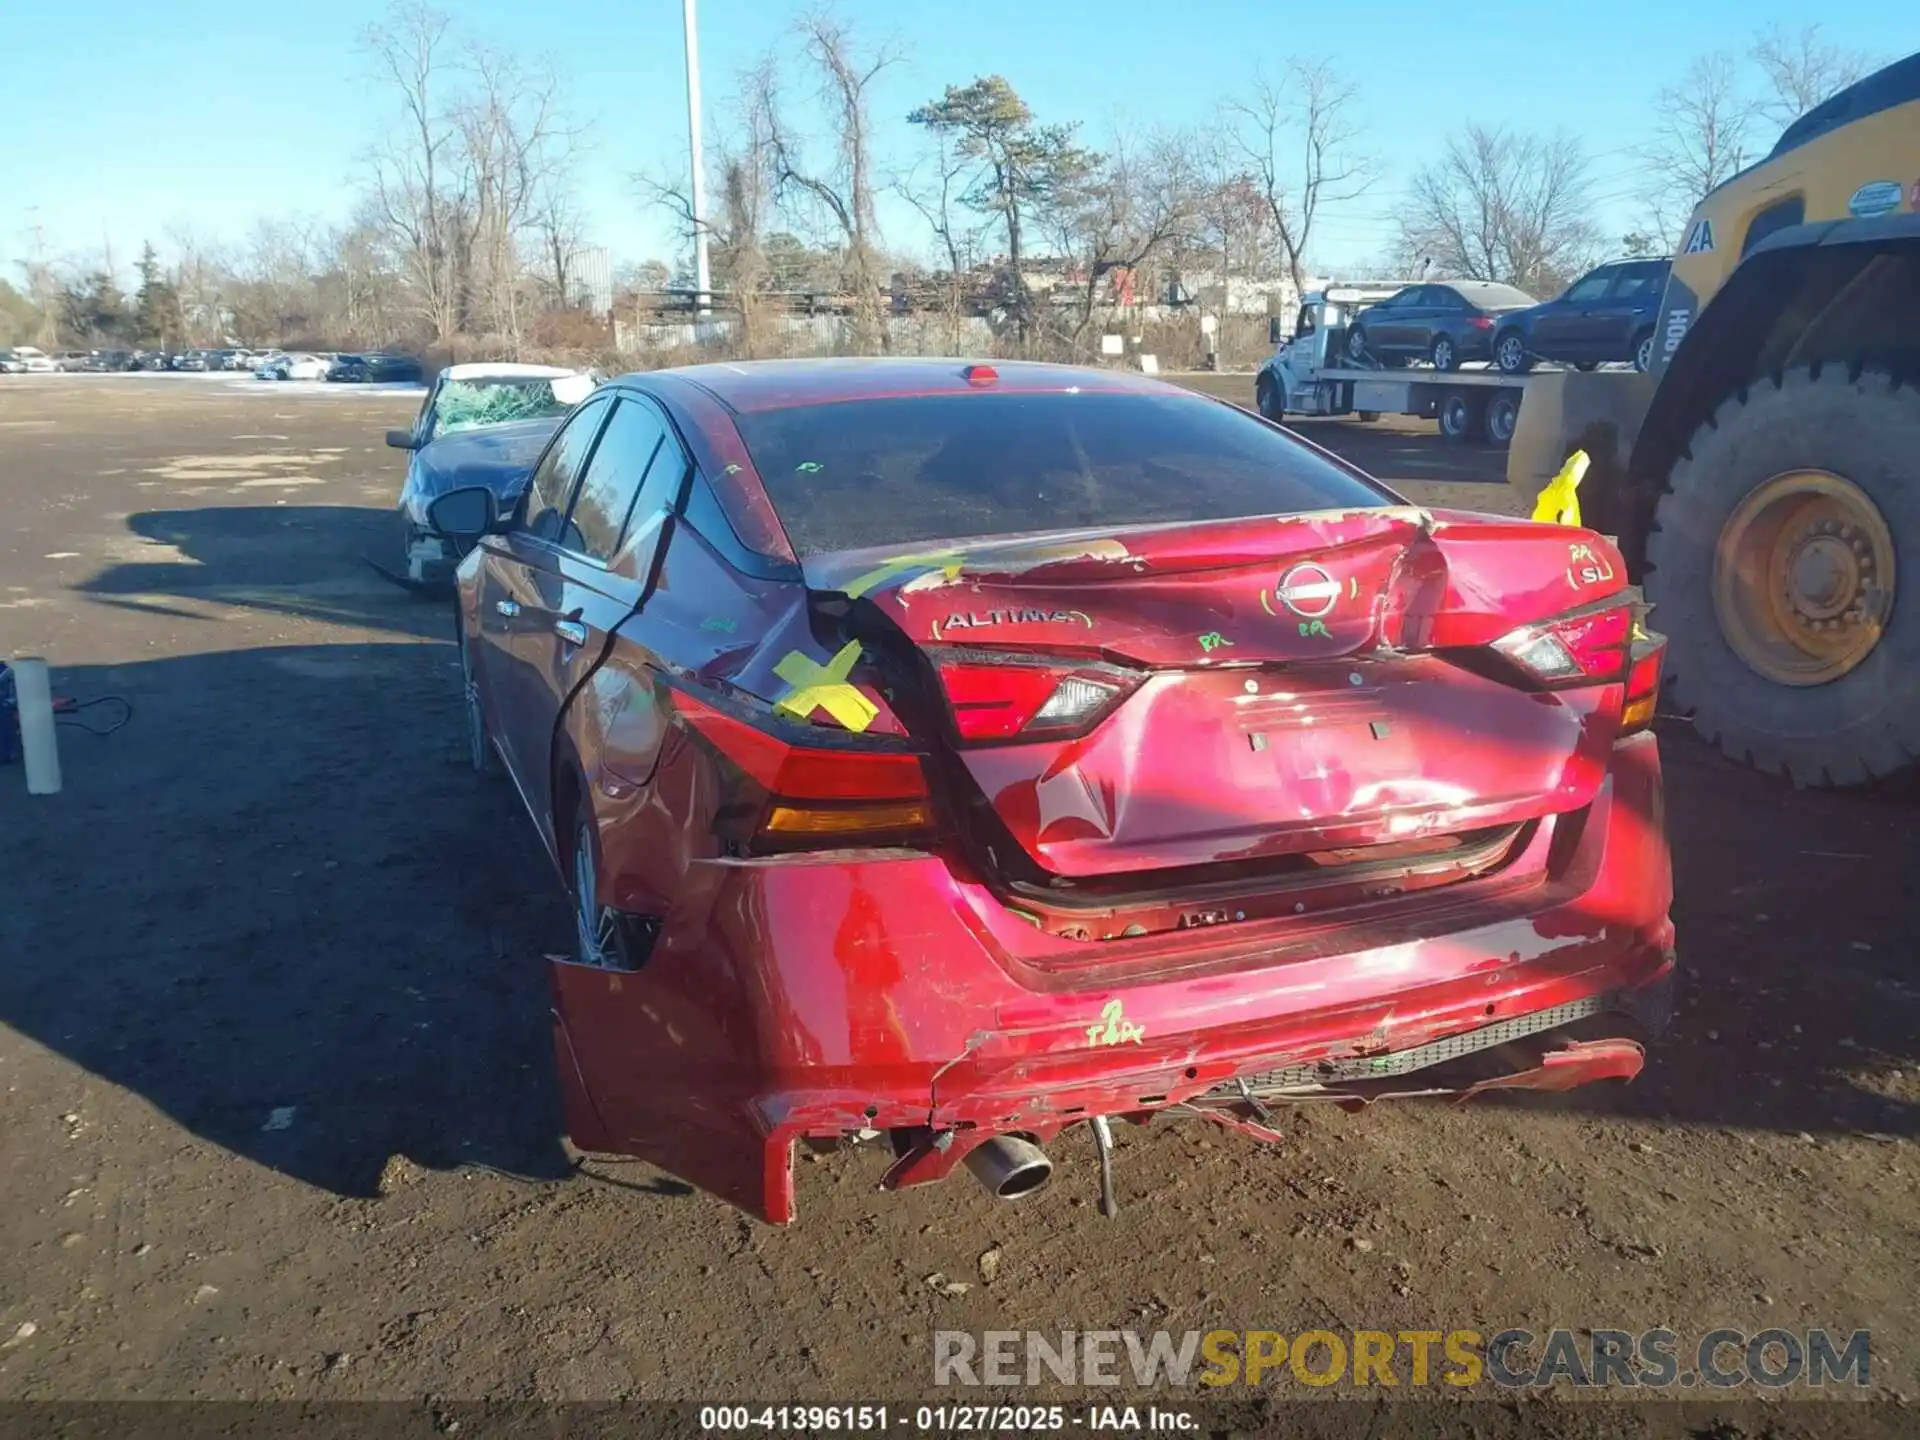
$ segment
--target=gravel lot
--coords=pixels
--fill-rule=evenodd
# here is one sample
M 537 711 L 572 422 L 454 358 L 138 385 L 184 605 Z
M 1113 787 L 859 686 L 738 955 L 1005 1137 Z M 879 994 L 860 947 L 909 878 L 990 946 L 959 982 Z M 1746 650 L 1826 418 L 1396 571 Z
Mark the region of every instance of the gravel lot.
M 877 1153 L 802 1157 L 798 1225 L 769 1230 L 641 1165 L 574 1159 L 558 1138 L 539 954 L 566 944 L 566 912 L 512 793 L 463 769 L 448 611 L 388 586 L 359 557 L 386 545 L 401 459 L 379 442 L 418 402 L 408 395 L 303 395 L 154 376 L 0 379 L 0 652 L 49 655 L 60 693 L 130 698 L 133 722 L 109 739 L 63 731 L 66 793 L 29 801 L 18 770 L 0 770 L 0 1398 L 613 1398 L 896 1400 L 929 1394 L 935 1329 L 1478 1328 L 1870 1328 L 1878 1394 L 1920 1393 L 1913 1342 L 1920 1337 L 1920 973 L 1914 960 L 1920 832 L 1911 800 L 1798 793 L 1724 765 L 1678 726 L 1665 739 L 1684 973 L 1677 1033 L 1626 1091 L 1293 1117 L 1289 1148 L 1259 1148 L 1198 1124 L 1162 1124 L 1120 1136 L 1121 1215 L 1097 1214 L 1090 1143 L 1067 1136 L 1052 1188 L 1014 1208 L 964 1181 L 886 1196 Z M 1498 506 L 1498 459 L 1399 425 L 1304 427 L 1424 500 Z M 1835 1434 L 1838 1411 L 1799 1405 L 1717 1434 Z M 1572 1407 L 1538 1402 L 1483 1425 L 1588 1433 Z

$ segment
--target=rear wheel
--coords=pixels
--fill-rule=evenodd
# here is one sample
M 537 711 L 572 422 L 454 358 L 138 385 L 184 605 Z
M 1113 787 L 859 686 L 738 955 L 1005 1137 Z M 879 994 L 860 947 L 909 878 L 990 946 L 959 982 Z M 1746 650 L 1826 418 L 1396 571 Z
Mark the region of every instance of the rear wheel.
M 1478 439 L 1482 433 L 1485 411 L 1484 403 L 1478 397 L 1463 391 L 1451 391 L 1441 401 L 1437 418 L 1441 434 L 1451 440 L 1464 442 Z
M 456 609 L 456 636 L 462 683 L 462 696 L 469 763 L 476 773 L 491 775 L 500 773 L 500 762 L 487 727 L 463 620 Z
M 1693 438 L 1658 505 L 1648 541 L 1646 595 L 1659 607 L 1654 624 L 1668 635 L 1672 695 L 1694 709 L 1698 729 L 1727 755 L 1803 784 L 1852 785 L 1912 772 L 1920 752 L 1920 586 L 1911 578 L 1920 564 L 1920 488 L 1906 478 L 1911 456 L 1920 451 L 1920 392 L 1874 370 L 1852 379 L 1839 367 L 1798 370 L 1727 400 Z M 1903 557 L 1908 578 L 1903 596 L 1899 573 Z
M 606 968 L 613 964 L 618 954 L 618 927 L 616 913 L 602 905 L 598 889 L 598 860 L 597 837 L 591 815 L 583 814 L 575 819 L 570 856 L 571 889 L 574 912 L 576 957 L 581 963 Z
M 1521 404 L 1521 396 L 1517 391 L 1504 389 L 1496 392 L 1488 402 L 1485 420 L 1487 439 L 1495 445 L 1504 448 L 1510 444 L 1516 427 Z
M 1496 367 L 1504 374 L 1524 374 L 1531 368 L 1533 361 L 1527 350 L 1524 338 L 1518 331 L 1508 331 L 1497 339 L 1494 350 Z

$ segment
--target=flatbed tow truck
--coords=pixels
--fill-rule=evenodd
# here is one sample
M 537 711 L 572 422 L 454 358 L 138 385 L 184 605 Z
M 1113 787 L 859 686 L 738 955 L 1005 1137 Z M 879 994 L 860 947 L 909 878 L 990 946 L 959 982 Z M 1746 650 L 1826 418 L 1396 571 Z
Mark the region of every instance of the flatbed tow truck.
M 1391 413 L 1435 420 L 1443 437 L 1462 442 L 1485 440 L 1503 448 L 1511 441 L 1526 388 L 1557 372 L 1543 369 L 1519 375 L 1507 375 L 1493 368 L 1439 371 L 1423 366 L 1329 366 L 1328 358 L 1346 356 L 1346 326 L 1356 312 L 1417 282 L 1383 282 L 1332 286 L 1304 295 L 1290 339 L 1282 334 L 1280 316 L 1270 319 L 1270 339 L 1277 347 L 1256 375 L 1255 404 L 1262 415 L 1279 423 L 1289 416 L 1354 416 L 1366 422 Z

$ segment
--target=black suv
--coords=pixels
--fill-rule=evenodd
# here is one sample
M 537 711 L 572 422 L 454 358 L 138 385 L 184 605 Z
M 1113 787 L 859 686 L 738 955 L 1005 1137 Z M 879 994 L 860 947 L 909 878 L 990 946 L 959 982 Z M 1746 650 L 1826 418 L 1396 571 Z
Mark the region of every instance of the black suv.
M 1594 268 L 1554 300 L 1501 316 L 1493 341 L 1493 357 L 1498 370 L 1512 375 L 1526 372 L 1536 360 L 1558 361 L 1589 370 L 1599 363 L 1629 361 L 1642 373 L 1650 367 L 1656 322 L 1671 264 L 1669 260 L 1621 260 Z

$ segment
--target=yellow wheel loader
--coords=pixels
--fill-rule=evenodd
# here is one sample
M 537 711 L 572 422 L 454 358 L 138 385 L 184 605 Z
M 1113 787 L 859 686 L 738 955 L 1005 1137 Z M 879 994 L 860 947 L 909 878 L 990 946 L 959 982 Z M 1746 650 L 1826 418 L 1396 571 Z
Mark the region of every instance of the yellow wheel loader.
M 1648 374 L 1538 374 L 1527 390 L 1509 453 L 1509 483 L 1534 497 L 1576 449 L 1593 459 L 1578 494 L 1585 523 L 1617 536 L 1669 638 L 1669 700 L 1728 756 L 1807 785 L 1848 786 L 1913 774 L 1920 765 L 1920 53 L 1863 79 L 1793 122 L 1766 157 L 1702 199 L 1678 244 Z

